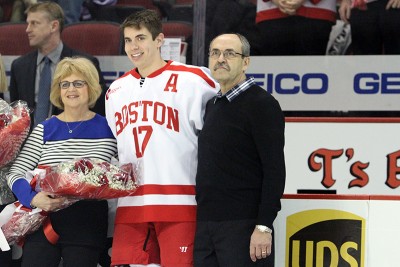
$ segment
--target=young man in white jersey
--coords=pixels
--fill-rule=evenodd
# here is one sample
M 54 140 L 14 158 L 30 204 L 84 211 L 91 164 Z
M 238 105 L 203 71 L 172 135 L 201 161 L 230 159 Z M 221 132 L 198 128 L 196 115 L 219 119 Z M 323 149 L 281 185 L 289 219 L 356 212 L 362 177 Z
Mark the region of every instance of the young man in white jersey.
M 205 103 L 216 94 L 220 87 L 209 75 L 208 69 L 186 65 L 176 62 L 162 60 L 160 51 L 164 38 L 161 21 L 156 12 L 149 10 L 133 13 L 120 25 L 124 35 L 126 55 L 136 67 L 112 83 L 106 95 L 106 115 L 109 125 L 117 139 L 119 159 L 121 163 L 130 162 L 141 165 L 140 186 L 135 196 L 122 198 L 118 202 L 112 251 L 112 266 L 138 266 L 147 265 L 171 267 L 186 267 L 193 266 L 193 248 L 196 216 L 195 179 L 197 164 L 197 136 L 203 125 Z

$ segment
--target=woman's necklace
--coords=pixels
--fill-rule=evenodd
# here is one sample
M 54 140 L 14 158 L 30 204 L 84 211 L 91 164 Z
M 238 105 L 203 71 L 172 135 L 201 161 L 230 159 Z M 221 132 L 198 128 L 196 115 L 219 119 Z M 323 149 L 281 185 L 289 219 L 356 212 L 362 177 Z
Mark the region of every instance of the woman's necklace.
M 74 132 L 73 131 L 79 127 L 82 123 L 84 121 L 81 121 L 77 126 L 72 129 L 70 129 L 69 124 L 66 122 L 65 122 L 69 130 L 68 131 L 70 134 Z
M 67 125 L 69 134 L 72 134 L 74 130 L 78 128 L 83 122 L 83 119 L 85 118 L 86 112 L 84 116 L 82 116 L 80 123 L 72 129 L 70 127 L 67 121 L 66 122 L 66 117 L 64 112 L 64 118 L 66 125 Z

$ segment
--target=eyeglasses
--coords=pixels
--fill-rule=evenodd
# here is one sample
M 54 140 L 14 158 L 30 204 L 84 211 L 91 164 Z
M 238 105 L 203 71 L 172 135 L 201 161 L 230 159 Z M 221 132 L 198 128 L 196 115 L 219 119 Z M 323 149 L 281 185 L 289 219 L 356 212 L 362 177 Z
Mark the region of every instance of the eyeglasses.
M 70 85 L 72 84 L 74 88 L 83 88 L 86 83 L 87 85 L 87 82 L 85 81 L 80 80 L 76 80 L 72 82 L 67 81 L 63 81 L 59 83 L 60 88 L 63 89 L 69 89 Z
M 237 55 L 240 55 L 242 57 L 248 57 L 231 49 L 225 50 L 222 52 L 223 51 L 216 49 L 214 49 L 209 52 L 209 56 L 214 59 L 218 59 L 222 53 L 224 58 L 227 59 L 232 59 L 237 57 Z

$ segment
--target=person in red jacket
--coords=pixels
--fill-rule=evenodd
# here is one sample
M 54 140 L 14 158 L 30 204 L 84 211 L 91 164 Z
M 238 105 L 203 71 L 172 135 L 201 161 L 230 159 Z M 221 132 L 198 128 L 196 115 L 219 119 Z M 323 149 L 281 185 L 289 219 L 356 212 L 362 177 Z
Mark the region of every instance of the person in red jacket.
M 325 55 L 326 49 L 332 27 L 336 20 L 336 0 L 257 0 L 257 11 L 256 20 L 260 33 L 260 39 L 262 43 L 260 51 L 264 55 Z
M 340 18 L 346 23 L 350 23 L 351 27 L 351 36 L 352 42 L 351 47 L 354 55 L 368 55 L 391 54 L 400 54 L 400 36 L 399 32 L 400 24 L 400 0 L 342 0 L 339 9 Z

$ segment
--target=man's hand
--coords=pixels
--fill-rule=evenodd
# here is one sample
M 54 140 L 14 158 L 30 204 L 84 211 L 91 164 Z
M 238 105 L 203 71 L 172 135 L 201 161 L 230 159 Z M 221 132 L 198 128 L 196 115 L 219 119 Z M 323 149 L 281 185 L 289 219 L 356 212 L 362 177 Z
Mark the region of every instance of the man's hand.
M 251 236 L 250 245 L 250 257 L 253 262 L 254 262 L 258 259 L 266 258 L 267 257 L 271 254 L 272 244 L 272 235 L 269 233 L 264 233 L 259 231 L 256 228 Z

